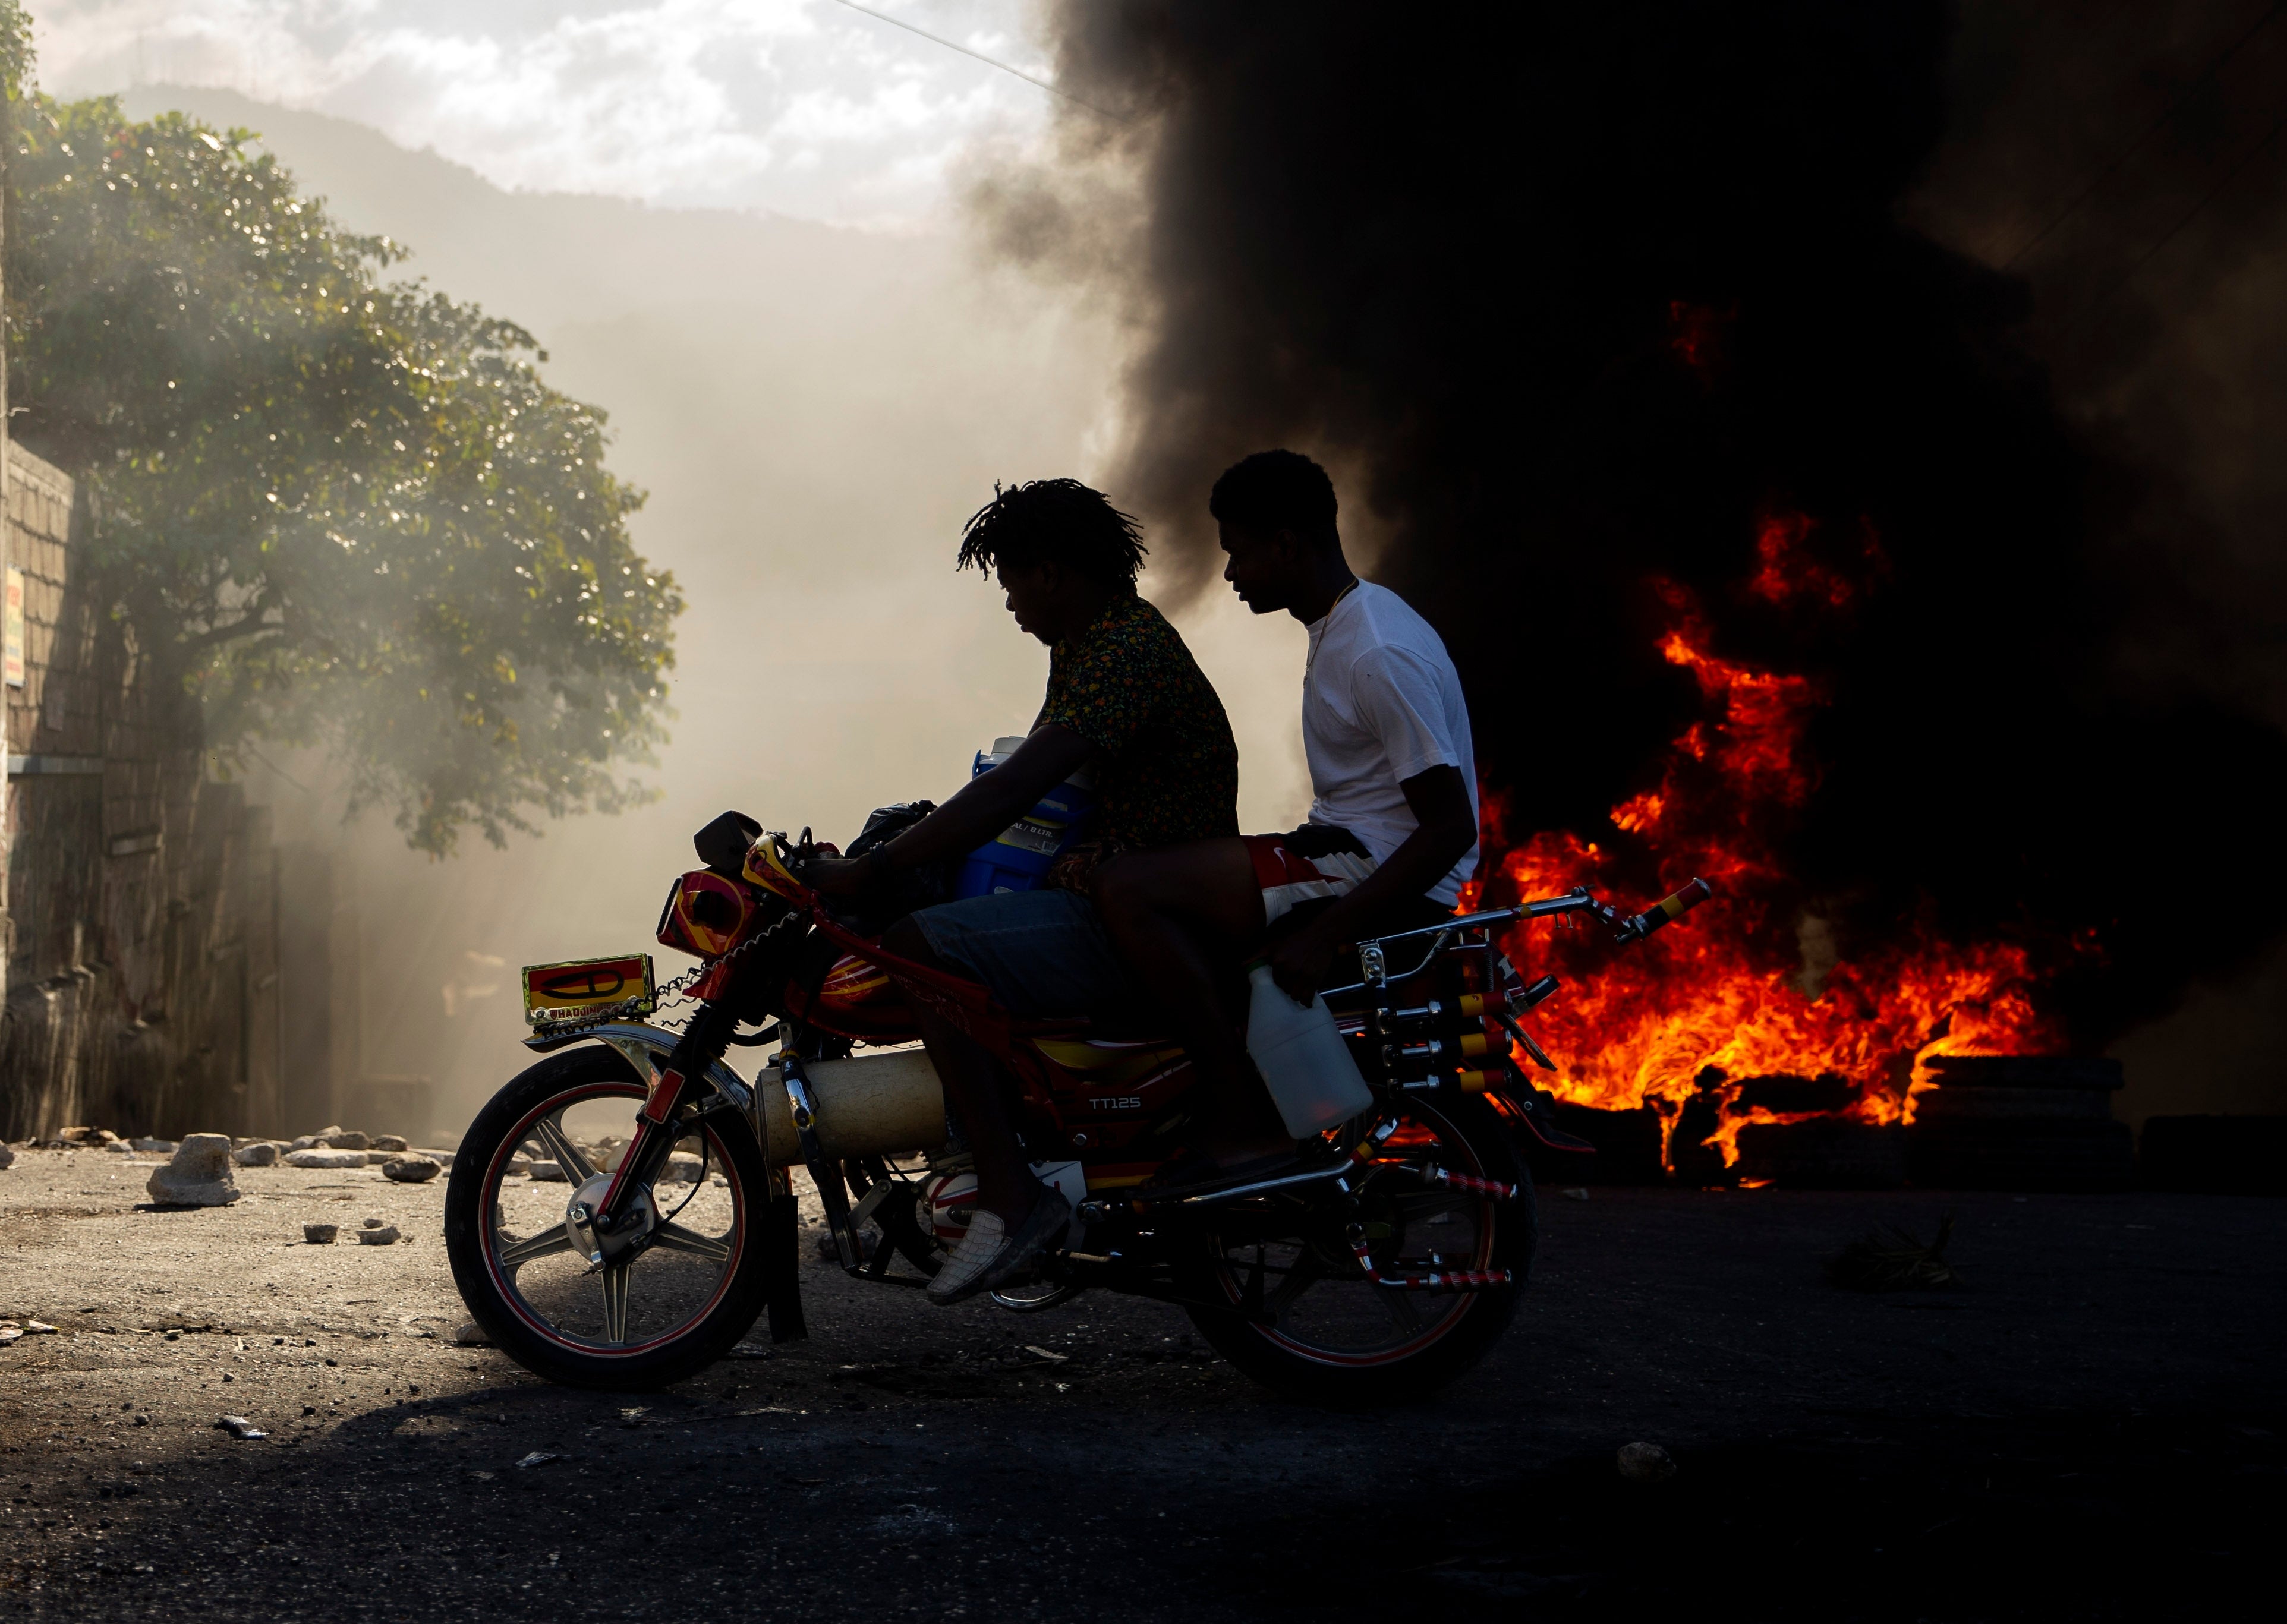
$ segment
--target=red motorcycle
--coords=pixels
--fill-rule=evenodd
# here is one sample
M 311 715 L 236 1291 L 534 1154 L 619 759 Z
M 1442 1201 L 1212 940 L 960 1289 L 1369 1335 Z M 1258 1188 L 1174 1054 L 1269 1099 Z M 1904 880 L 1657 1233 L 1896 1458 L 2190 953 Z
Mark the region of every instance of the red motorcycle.
M 811 857 L 835 853 L 727 813 L 695 837 L 704 866 L 672 887 L 658 938 L 703 960 L 677 983 L 654 990 L 647 954 L 527 969 L 528 1045 L 548 1056 L 508 1084 L 479 1113 L 455 1157 L 446 1205 L 447 1243 L 458 1289 L 493 1342 L 534 1373 L 570 1385 L 634 1391 L 681 1381 L 731 1351 L 767 1309 L 775 1341 L 803 1335 L 794 1163 L 807 1169 L 843 1269 L 858 1280 L 923 1285 L 974 1210 L 975 1183 L 913 1023 L 916 1003 L 941 1012 L 1001 1058 L 1019 1084 L 1021 1131 L 1037 1174 L 1072 1199 L 1072 1226 L 1030 1279 L 992 1293 L 1005 1309 L 1038 1312 L 1096 1288 L 1182 1306 L 1207 1341 L 1248 1375 L 1300 1398 L 1349 1405 L 1419 1393 L 1469 1368 L 1503 1333 L 1529 1272 L 1537 1240 L 1532 1188 L 1515 1134 L 1574 1150 L 1510 1055 L 1550 1064 L 1518 1019 L 1557 988 L 1553 975 L 1525 986 L 1492 936 L 1515 919 L 1580 913 L 1633 943 L 1707 897 L 1701 880 L 1632 917 L 1582 889 L 1357 944 L 1355 979 L 1323 992 L 1375 1098 L 1372 1108 L 1309 1145 L 1294 1171 L 1246 1181 L 1168 1186 L 1159 1176 L 1184 1149 L 1195 1075 L 1182 1050 L 1163 1037 L 1011 1017 L 979 986 L 884 953 L 874 938 L 887 922 L 841 915 L 799 879 Z M 770 1045 L 776 1055 L 750 1084 L 724 1059 L 732 1047 Z M 679 1031 L 645 1018 L 677 991 L 693 1005 Z

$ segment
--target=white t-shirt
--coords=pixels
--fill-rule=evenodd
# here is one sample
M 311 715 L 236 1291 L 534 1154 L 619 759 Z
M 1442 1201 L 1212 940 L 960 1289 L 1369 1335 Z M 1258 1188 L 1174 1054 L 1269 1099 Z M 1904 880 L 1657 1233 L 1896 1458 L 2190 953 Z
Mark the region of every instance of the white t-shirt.
M 1456 670 L 1438 635 L 1402 597 L 1363 579 L 1309 629 L 1310 654 L 1303 687 L 1302 721 L 1306 754 L 1314 791 L 1310 822 L 1343 826 L 1358 837 L 1379 864 L 1418 827 L 1400 784 L 1442 764 L 1460 769 L 1476 816 L 1478 797 L 1469 718 Z M 1478 848 L 1476 844 L 1427 895 L 1451 905 L 1476 865 Z

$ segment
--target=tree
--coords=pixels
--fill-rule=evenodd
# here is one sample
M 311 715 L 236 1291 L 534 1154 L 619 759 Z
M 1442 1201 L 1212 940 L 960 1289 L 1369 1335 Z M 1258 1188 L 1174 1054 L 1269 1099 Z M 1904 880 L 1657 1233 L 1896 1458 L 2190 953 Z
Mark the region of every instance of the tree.
M 605 415 L 548 387 L 534 367 L 548 358 L 523 328 L 382 272 L 405 256 L 398 244 L 343 231 L 244 130 L 218 131 L 177 113 L 133 123 L 110 98 L 66 104 L 34 92 L 14 107 L 11 211 L 4 231 L 8 360 L 20 437 L 81 477 L 93 496 L 91 561 L 105 590 L 202 707 L 208 747 L 227 764 L 262 741 L 324 746 L 346 769 L 353 806 L 383 806 L 415 847 L 445 855 L 467 825 L 498 845 L 540 813 L 619 809 L 648 793 L 618 768 L 653 761 L 680 599 L 672 579 L 633 550 L 626 523 L 643 498 L 604 468 Z

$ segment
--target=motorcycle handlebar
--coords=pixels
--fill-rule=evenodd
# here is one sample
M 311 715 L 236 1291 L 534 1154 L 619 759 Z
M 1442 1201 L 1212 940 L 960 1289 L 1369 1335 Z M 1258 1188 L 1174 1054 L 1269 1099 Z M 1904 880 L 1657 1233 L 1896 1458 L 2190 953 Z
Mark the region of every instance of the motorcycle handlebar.
M 1623 917 L 1616 905 L 1598 900 L 1586 887 L 1578 887 L 1561 896 L 1534 900 L 1509 906 L 1459 916 L 1437 925 L 1395 934 L 1376 939 L 1384 945 L 1414 937 L 1492 926 L 1516 920 L 1584 912 L 1613 928 L 1618 941 L 1623 945 L 1637 942 L 1713 896 L 1713 887 L 1703 879 L 1695 878 L 1675 893 L 1637 915 Z
M 1624 921 L 1619 928 L 1622 940 L 1627 942 L 1639 941 L 1713 896 L 1712 887 L 1702 879 L 1694 878 L 1678 891 L 1641 913 Z

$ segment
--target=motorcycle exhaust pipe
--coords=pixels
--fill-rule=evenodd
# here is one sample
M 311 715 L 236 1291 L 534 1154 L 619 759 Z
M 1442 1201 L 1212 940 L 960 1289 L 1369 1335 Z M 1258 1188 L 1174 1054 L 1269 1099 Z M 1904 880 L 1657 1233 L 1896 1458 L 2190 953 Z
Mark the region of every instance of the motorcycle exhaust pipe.
M 835 1160 L 873 1155 L 900 1156 L 943 1148 L 948 1138 L 942 1084 L 925 1052 L 914 1049 L 805 1062 L 802 1068 L 816 1102 L 816 1125 L 823 1152 Z M 803 1155 L 780 1072 L 773 1066 L 759 1074 L 754 1089 L 757 1131 L 774 1165 L 800 1164 Z

